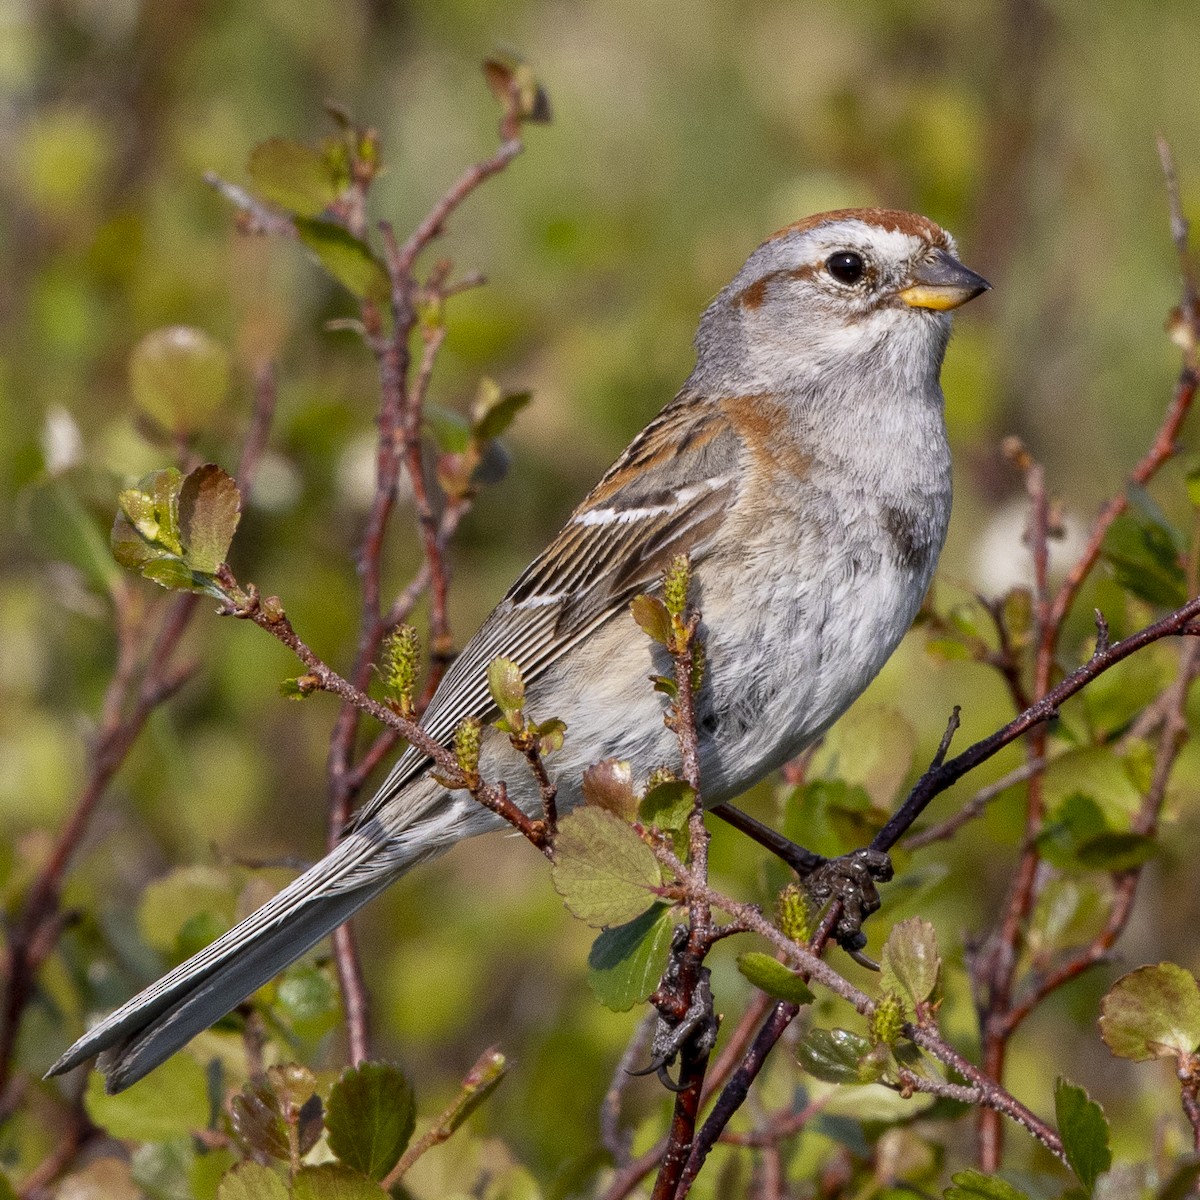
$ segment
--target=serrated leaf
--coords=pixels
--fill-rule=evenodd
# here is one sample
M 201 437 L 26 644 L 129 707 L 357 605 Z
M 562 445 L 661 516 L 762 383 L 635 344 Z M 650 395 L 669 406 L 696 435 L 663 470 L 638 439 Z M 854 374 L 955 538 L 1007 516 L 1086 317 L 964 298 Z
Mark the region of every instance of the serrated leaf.
M 521 671 L 517 664 L 511 659 L 500 657 L 490 661 L 487 670 L 487 681 L 492 700 L 509 721 L 525 704 L 525 687 Z
M 737 966 L 740 973 L 758 989 L 777 999 L 801 1006 L 812 1003 L 816 998 L 800 977 L 784 964 L 764 953 L 751 951 L 740 954 L 737 959 Z
M 684 828 L 692 815 L 695 805 L 695 791 L 683 780 L 668 780 L 649 789 L 639 805 L 639 818 L 643 824 L 655 826 L 663 830 L 672 831 Z
M 1055 1093 L 1056 1121 L 1068 1163 L 1086 1189 L 1091 1191 L 1098 1176 L 1112 1166 L 1109 1127 L 1101 1106 L 1090 1098 L 1084 1089 L 1060 1077 L 1056 1080 Z
M 386 270 L 367 245 L 341 226 L 330 222 L 298 217 L 295 222 L 298 238 L 328 274 L 360 299 L 369 299 L 378 304 L 386 303 L 390 289 Z
M 229 355 L 223 346 L 203 330 L 187 326 L 172 326 L 152 331 L 141 339 L 132 352 L 129 362 L 129 379 L 134 402 L 160 426 L 172 433 L 186 435 L 203 428 L 224 401 L 229 389 L 231 369 Z
M 101 525 L 86 506 L 68 476 L 57 476 L 37 482 L 24 495 L 24 514 L 31 538 L 39 554 L 48 558 L 68 562 L 79 570 L 90 585 L 101 591 L 109 591 L 120 576 L 114 556 L 105 540 Z
M 209 1104 L 206 1077 L 203 1068 L 188 1055 L 175 1055 L 164 1063 L 150 1079 L 140 1081 L 117 1095 L 105 1094 L 103 1077 L 97 1072 L 90 1073 L 84 1098 L 84 1106 L 90 1119 L 113 1137 L 146 1142 L 158 1142 L 189 1135 L 208 1126 Z
M 630 825 L 606 810 L 592 807 L 580 807 L 560 820 L 554 845 L 553 884 L 572 913 L 594 927 L 623 925 L 643 913 L 656 900 L 652 890 L 662 884 L 661 870 L 652 852 Z
M 998 1176 L 987 1175 L 975 1170 L 965 1170 L 952 1176 L 952 1186 L 947 1188 L 944 1193 L 945 1200 L 1029 1200 L 1028 1195 Z
M 399 1069 L 387 1063 L 369 1062 L 344 1072 L 330 1092 L 326 1120 L 330 1148 L 342 1163 L 375 1181 L 384 1178 L 400 1158 L 411 1138 L 415 1124 L 415 1104 L 411 1084 Z
M 1165 962 L 1140 968 L 1120 978 L 1102 1000 L 1099 1024 L 1102 1038 L 1112 1053 L 1118 1057 L 1139 1061 L 1161 1057 L 1177 1057 L 1189 1054 L 1200 1045 L 1200 988 L 1194 976 L 1175 964 Z
M 929 999 L 937 985 L 941 964 L 934 926 L 920 917 L 911 917 L 893 926 L 884 944 L 881 960 L 882 975 L 880 984 L 882 991 L 893 992 L 906 1001 L 910 1012 L 919 1004 Z
M 317 217 L 337 199 L 342 189 L 328 157 L 320 151 L 298 142 L 282 138 L 273 138 L 256 146 L 251 153 L 248 164 L 248 171 L 257 192 L 270 203 L 302 217 Z
M 217 1191 L 217 1200 L 290 1200 L 288 1187 L 281 1175 L 268 1167 L 252 1161 L 243 1161 L 232 1168 L 222 1179 Z
M 817 1079 L 832 1083 L 857 1083 L 869 1082 L 870 1078 L 865 1079 L 862 1064 L 872 1049 L 870 1041 L 862 1036 L 843 1029 L 828 1029 L 816 1027 L 809 1030 L 797 1047 L 797 1058 L 802 1068 Z M 867 1070 L 866 1075 L 877 1077 L 877 1073 Z
M 473 434 L 481 442 L 491 440 L 502 435 L 522 409 L 528 405 L 532 398 L 532 393 L 527 391 L 503 394 L 498 391 L 495 396 L 480 397 L 473 409 Z
M 671 636 L 672 626 L 670 615 L 662 600 L 654 596 L 642 594 L 635 597 L 630 603 L 630 610 L 634 620 L 643 631 L 653 640 L 661 644 L 667 644 Z
M 585 770 L 582 777 L 582 792 L 585 803 L 611 812 L 622 820 L 630 821 L 637 815 L 638 799 L 633 788 L 631 764 L 627 761 L 611 758 L 594 764 Z
M 298 1171 L 292 1181 L 291 1200 L 386 1200 L 388 1194 L 377 1183 L 341 1164 L 323 1164 L 318 1166 L 307 1166 Z
M 184 479 L 180 488 L 178 506 L 179 522 L 185 562 L 194 571 L 212 576 L 224 563 L 241 515 L 241 496 L 236 483 L 221 467 L 210 463 L 196 468 Z
M 656 989 L 666 967 L 674 926 L 671 906 L 658 902 L 629 923 L 604 930 L 595 940 L 588 957 L 588 977 L 593 993 L 604 1006 L 614 1011 L 626 1011 L 647 998 Z

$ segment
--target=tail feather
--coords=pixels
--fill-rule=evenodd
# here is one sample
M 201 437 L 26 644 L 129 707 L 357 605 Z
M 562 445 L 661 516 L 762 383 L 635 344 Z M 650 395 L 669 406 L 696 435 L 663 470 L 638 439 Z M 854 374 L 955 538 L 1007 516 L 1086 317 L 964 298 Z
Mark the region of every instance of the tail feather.
M 64 1073 L 98 1053 L 108 1092 L 118 1092 L 134 1083 L 234 1007 L 341 924 L 428 852 L 397 853 L 396 843 L 380 838 L 378 828 L 358 831 L 238 925 L 122 1006 L 76 1042 L 49 1070 L 48 1075 Z

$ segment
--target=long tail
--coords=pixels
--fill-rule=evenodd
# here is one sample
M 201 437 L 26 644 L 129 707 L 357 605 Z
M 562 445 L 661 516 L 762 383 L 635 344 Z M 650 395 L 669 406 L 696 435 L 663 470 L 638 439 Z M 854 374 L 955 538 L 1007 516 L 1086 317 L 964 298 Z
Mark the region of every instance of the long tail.
M 375 821 L 347 836 L 335 849 L 235 927 L 122 1006 L 82 1037 L 49 1069 L 48 1076 L 65 1072 L 98 1053 L 108 1092 L 118 1092 L 136 1082 L 201 1031 L 210 1026 L 347 919 L 416 862 L 440 852 L 453 839 L 413 837 L 412 827 L 402 839 L 387 836 Z

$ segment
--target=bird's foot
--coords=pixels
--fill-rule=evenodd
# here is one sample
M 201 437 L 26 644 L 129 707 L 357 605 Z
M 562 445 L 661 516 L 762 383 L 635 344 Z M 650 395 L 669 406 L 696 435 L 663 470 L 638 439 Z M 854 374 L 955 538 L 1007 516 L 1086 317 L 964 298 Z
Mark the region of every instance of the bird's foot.
M 879 968 L 860 951 L 868 939 L 861 929 L 866 919 L 880 908 L 881 902 L 877 884 L 889 881 L 893 876 L 893 867 L 887 853 L 865 848 L 826 861 L 806 875 L 804 885 L 814 902 L 821 907 L 832 901 L 841 901 L 841 910 L 832 934 L 840 946 L 863 965 Z
M 659 987 L 650 999 L 659 1012 L 651 1042 L 651 1062 L 644 1069 L 628 1072 L 636 1077 L 655 1073 L 665 1087 L 674 1092 L 686 1090 L 687 1060 L 698 1062 L 707 1058 L 716 1044 L 720 1018 L 715 1009 L 708 967 L 700 967 L 688 996 L 682 980 L 688 972 L 682 960 L 687 953 L 687 929 L 680 925 L 673 940 L 670 959 Z M 670 1077 L 669 1068 L 681 1054 L 686 1062 L 678 1083 Z

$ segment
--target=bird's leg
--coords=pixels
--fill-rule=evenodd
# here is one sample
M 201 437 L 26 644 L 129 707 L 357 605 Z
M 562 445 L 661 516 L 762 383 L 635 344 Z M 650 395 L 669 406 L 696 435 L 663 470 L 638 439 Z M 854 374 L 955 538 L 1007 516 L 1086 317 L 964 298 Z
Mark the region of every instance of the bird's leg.
M 819 907 L 833 900 L 841 901 L 841 910 L 833 935 L 842 947 L 864 965 L 875 966 L 860 953 L 867 940 L 861 929 L 863 922 L 881 906 L 877 884 L 892 879 L 893 869 L 889 857 L 883 852 L 865 848 L 831 859 L 804 848 L 729 804 L 713 806 L 712 812 L 778 856 L 800 875 L 810 896 Z
M 785 862 L 804 879 L 830 861 L 823 856 L 801 846 L 732 805 L 723 803 L 712 807 L 709 811 L 748 836 Z

